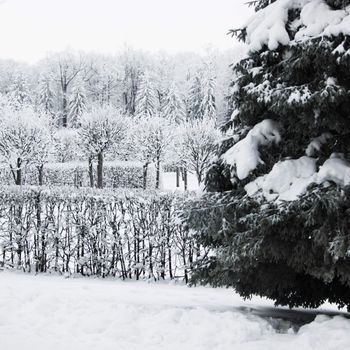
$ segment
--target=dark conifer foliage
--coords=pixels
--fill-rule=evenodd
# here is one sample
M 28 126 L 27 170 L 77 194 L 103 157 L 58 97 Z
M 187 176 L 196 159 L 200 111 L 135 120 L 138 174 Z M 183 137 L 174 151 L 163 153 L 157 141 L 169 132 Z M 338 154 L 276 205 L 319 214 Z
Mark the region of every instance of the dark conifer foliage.
M 349 5 L 350 3 L 350 1 L 348 0 L 326 0 L 325 2 L 330 6 L 335 9 L 340 9 L 345 7 Z
M 331 182 L 321 185 L 311 185 L 306 193 L 297 200 L 279 203 L 268 201 L 262 197 L 248 198 L 244 186 L 258 177 L 269 173 L 275 164 L 286 159 L 297 159 L 303 156 L 311 140 L 326 132 L 332 135 L 322 146 L 316 156 L 317 168 L 335 153 L 341 153 L 345 161 L 350 161 L 350 54 L 350 37 L 343 34 L 335 36 L 316 36 L 301 40 L 293 40 L 300 27 L 297 20 L 300 16 L 300 9 L 291 9 L 287 26 L 290 43 L 271 50 L 265 45 L 258 51 L 251 51 L 249 56 L 234 66 L 233 94 L 229 97 L 234 117 L 224 126 L 225 131 L 234 128 L 234 136 L 225 140 L 221 145 L 218 156 L 208 173 L 206 184 L 209 193 L 195 203 L 188 204 L 185 215 L 190 227 L 195 230 L 200 243 L 213 249 L 214 255 L 204 257 L 198 266 L 192 281 L 233 287 L 246 298 L 254 294 L 268 297 L 283 305 L 317 307 L 328 299 L 341 307 L 345 305 L 350 309 L 350 189 Z M 232 170 L 220 157 L 234 144 L 243 139 L 252 128 L 265 119 L 272 119 L 280 124 L 282 140 L 278 145 L 264 146 L 259 149 L 263 162 L 243 180 L 232 178 Z M 350 1 L 326 1 L 333 11 L 350 4 Z M 254 4 L 257 10 L 265 8 L 275 1 L 262 0 Z M 246 39 L 246 29 L 236 33 L 241 38 Z

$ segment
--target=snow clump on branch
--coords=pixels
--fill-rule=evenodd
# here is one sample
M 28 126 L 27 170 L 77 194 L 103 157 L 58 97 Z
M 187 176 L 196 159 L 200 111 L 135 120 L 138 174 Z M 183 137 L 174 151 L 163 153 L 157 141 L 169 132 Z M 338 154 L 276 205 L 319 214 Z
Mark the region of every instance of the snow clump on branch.
M 237 143 L 225 153 L 222 155 L 222 159 L 229 165 L 236 168 L 236 172 L 235 174 L 240 180 L 244 179 L 260 164 L 264 164 L 264 163 L 260 156 L 259 149 L 260 146 L 266 146 L 274 143 L 278 144 L 281 140 L 280 129 L 278 123 L 270 119 L 266 119 L 253 127 L 248 133 L 246 137 Z

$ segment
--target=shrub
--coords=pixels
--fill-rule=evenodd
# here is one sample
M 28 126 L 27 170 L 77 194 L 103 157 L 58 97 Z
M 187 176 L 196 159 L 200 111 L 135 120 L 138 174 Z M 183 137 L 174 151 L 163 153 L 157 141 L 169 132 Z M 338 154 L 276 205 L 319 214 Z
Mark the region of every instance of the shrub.
M 84 275 L 111 276 L 125 278 L 174 278 L 180 274 L 187 280 L 189 271 L 197 254 L 195 245 L 188 229 L 178 219 L 178 209 L 187 195 L 138 190 L 119 190 L 75 189 L 64 187 L 57 188 L 8 186 L 0 188 L 0 264 L 24 269 L 26 271 L 46 272 L 50 271 L 79 273 Z
M 43 171 L 43 184 L 49 186 L 64 186 L 89 187 L 90 185 L 87 162 L 69 162 L 65 163 L 49 163 L 44 166 Z M 133 188 L 143 188 L 143 171 L 142 164 L 138 162 L 106 161 L 104 168 L 104 186 L 108 188 L 116 188 L 120 187 Z M 38 170 L 36 167 L 31 167 L 27 166 L 24 170 L 23 182 L 27 185 L 39 185 Z M 13 179 L 10 171 L 5 165 L 0 168 L 0 184 L 7 185 L 13 184 Z M 155 175 L 149 171 L 147 182 L 148 188 L 154 188 L 155 184 Z M 96 167 L 94 167 L 94 179 L 96 179 Z

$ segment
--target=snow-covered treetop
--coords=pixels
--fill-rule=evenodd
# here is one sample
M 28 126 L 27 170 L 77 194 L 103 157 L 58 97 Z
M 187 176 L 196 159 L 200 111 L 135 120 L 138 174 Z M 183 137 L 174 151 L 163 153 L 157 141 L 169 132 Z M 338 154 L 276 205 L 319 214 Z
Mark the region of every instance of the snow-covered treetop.
M 136 158 L 144 162 L 151 162 L 158 158 L 163 160 L 166 154 L 166 151 L 170 148 L 173 137 L 175 126 L 170 120 L 160 117 L 145 117 L 136 119 L 132 129 L 132 140 Z
M 105 107 L 100 107 L 84 113 L 81 117 L 81 127 L 79 130 L 79 134 L 81 141 L 82 148 L 90 155 L 96 155 L 111 148 L 112 145 L 124 139 L 126 131 L 128 127 L 128 119 L 122 115 L 122 113 L 109 106 Z
M 255 13 L 249 20 L 246 25 L 246 42 L 249 46 L 251 51 L 260 51 L 266 44 L 269 50 L 273 50 L 277 49 L 279 45 L 287 45 L 293 40 L 302 40 L 320 36 L 336 36 L 340 34 L 350 35 L 350 5 L 339 9 L 333 9 L 323 0 L 278 0 Z M 294 10 L 300 12 L 300 15 L 287 26 L 290 17 L 290 11 Z
M 10 108 L 4 108 L 1 110 L 2 116 L 0 123 L 0 154 L 6 162 L 12 165 L 16 163 L 18 159 L 21 159 L 22 164 L 31 162 L 37 164 L 45 162 L 49 154 L 51 138 L 49 127 L 49 120 L 47 116 L 38 114 L 30 107 L 29 107 L 18 110 L 14 110 Z
M 136 98 L 136 108 L 135 115 L 139 117 L 147 117 L 145 118 L 156 116 L 158 107 L 158 103 L 155 88 L 151 79 L 148 72 L 145 72 L 141 78 L 140 87 L 137 93 Z

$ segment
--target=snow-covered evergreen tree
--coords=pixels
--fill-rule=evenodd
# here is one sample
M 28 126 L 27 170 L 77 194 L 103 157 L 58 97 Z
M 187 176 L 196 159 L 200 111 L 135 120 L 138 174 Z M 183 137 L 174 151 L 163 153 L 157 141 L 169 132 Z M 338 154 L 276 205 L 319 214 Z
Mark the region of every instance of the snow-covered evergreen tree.
M 231 96 L 232 118 L 226 129 L 235 124 L 234 134 L 222 142 L 218 156 L 207 175 L 207 190 L 221 193 L 208 194 L 188 209 L 188 220 L 191 227 L 196 229 L 200 243 L 215 249 L 217 255 L 204 258 L 196 273 L 195 280 L 220 285 L 232 286 L 244 296 L 259 294 L 275 300 L 279 304 L 289 305 L 318 306 L 326 300 L 350 307 L 349 237 L 350 181 L 350 102 L 349 98 L 350 64 L 350 1 L 326 0 L 282 0 L 270 1 L 255 1 L 257 12 L 242 30 L 234 32 L 249 45 L 250 54 L 234 67 L 235 79 Z
M 158 109 L 158 103 L 157 98 L 156 91 L 150 78 L 147 72 L 142 77 L 139 89 L 136 96 L 136 106 L 135 115 L 138 117 L 148 118 L 156 116 Z
M 86 93 L 82 82 L 78 81 L 72 90 L 70 98 L 69 107 L 69 111 L 68 116 L 69 122 L 72 127 L 76 127 L 79 126 L 80 122 L 80 118 L 82 115 L 87 109 L 86 104 Z
M 213 73 L 213 69 L 210 63 L 204 64 L 204 66 L 192 80 L 192 84 L 189 91 L 188 95 L 187 104 L 187 111 L 188 119 L 191 120 L 207 118 L 215 120 L 217 115 L 216 113 L 215 92 L 215 78 Z
M 202 88 L 202 98 L 200 108 L 203 118 L 211 119 L 216 120 L 216 116 L 217 116 L 216 112 L 215 93 L 215 78 L 208 71 L 208 75 L 203 79 Z
M 9 87 L 9 90 L 7 95 L 8 101 L 10 105 L 13 109 L 18 110 L 29 106 L 31 102 L 28 83 L 26 78 L 21 72 L 17 72 L 14 77 L 12 83 Z
M 203 117 L 202 110 L 203 93 L 202 92 L 202 76 L 199 74 L 193 78 L 192 82 L 188 96 L 187 105 L 187 112 L 188 118 L 189 120 L 200 119 Z
M 166 92 L 165 96 L 163 97 L 162 112 L 162 116 L 176 123 L 179 123 L 184 120 L 185 116 L 185 111 L 184 107 L 183 100 L 180 98 L 179 93 L 175 84 L 172 84 Z
M 46 76 L 42 76 L 40 79 L 39 83 L 37 99 L 37 108 L 39 111 L 44 113 L 48 115 L 53 115 L 54 113 L 54 93 L 51 86 L 50 79 L 50 78 Z

